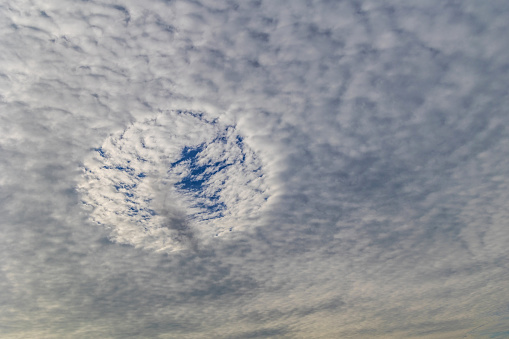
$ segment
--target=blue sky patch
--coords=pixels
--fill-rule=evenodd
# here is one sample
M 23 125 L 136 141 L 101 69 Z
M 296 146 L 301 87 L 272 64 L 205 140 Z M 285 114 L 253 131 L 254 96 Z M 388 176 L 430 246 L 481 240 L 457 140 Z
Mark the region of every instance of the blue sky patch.
M 226 209 L 226 205 L 222 202 L 219 201 L 219 196 L 216 194 L 207 196 L 204 190 L 208 184 L 213 175 L 223 170 L 230 165 L 224 160 L 213 163 L 214 164 L 200 162 L 202 159 L 202 154 L 205 148 L 204 144 L 197 147 L 184 147 L 181 153 L 181 158 L 172 164 L 172 168 L 178 165 L 185 164 L 189 171 L 188 175 L 182 178 L 180 182 L 176 183 L 176 187 L 181 190 L 189 192 L 198 198 L 203 198 L 206 202 L 200 201 L 197 202 L 192 206 L 205 209 L 208 213 L 213 214 L 213 218 L 221 217 L 223 213 L 217 213 Z

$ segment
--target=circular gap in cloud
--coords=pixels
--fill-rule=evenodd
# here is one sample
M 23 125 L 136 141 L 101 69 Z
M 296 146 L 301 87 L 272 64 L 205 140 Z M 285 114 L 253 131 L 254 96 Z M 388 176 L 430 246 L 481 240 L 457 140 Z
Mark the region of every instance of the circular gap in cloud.
M 94 148 L 83 164 L 83 176 L 78 188 L 82 196 L 82 203 L 87 208 L 91 221 L 111 229 L 111 241 L 149 249 L 173 251 L 205 239 L 248 227 L 258 218 L 269 194 L 262 165 L 257 156 L 247 145 L 234 126 L 222 124 L 216 120 L 208 120 L 204 114 L 178 110 L 163 113 L 150 120 L 133 123 L 120 134 L 111 136 L 99 148 Z

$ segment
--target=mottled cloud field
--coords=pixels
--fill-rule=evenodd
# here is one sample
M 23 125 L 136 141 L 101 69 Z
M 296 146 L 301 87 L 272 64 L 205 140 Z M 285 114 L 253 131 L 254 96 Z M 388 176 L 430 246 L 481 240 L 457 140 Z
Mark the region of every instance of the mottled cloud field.
M 0 5 L 0 338 L 509 338 L 509 38 L 509 3 L 505 1 L 244 1 L 126 0 L 104 1 L 5 0 Z

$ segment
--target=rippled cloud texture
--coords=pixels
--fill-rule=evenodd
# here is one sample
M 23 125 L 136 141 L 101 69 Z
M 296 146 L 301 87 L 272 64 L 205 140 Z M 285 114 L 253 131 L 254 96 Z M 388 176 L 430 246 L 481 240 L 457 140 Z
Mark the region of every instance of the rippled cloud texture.
M 0 334 L 1 338 L 509 338 L 509 94 L 509 4 L 505 1 L 208 1 L 141 1 L 127 0 L 103 1 L 5 0 L 0 5 Z

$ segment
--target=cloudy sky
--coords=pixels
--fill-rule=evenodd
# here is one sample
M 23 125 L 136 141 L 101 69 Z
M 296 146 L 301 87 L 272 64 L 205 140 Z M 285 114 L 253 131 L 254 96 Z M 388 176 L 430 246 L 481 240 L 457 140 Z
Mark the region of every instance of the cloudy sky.
M 7 0 L 0 2 L 0 337 L 17 338 L 509 338 L 509 38 L 509 5 L 508 1 L 206 0 Z

